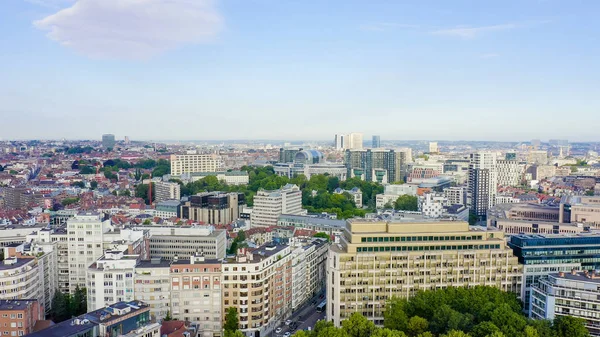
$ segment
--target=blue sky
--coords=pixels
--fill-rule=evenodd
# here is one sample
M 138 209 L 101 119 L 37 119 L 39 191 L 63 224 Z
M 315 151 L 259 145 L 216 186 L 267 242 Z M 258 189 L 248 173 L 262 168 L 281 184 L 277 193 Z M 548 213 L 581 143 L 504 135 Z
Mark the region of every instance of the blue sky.
M 593 0 L 412 1 L 206 0 L 1 0 L 0 11 L 0 113 L 0 139 L 61 138 L 99 138 L 105 132 L 137 139 L 333 139 L 334 133 L 363 132 L 367 138 L 376 133 L 384 139 L 517 140 L 560 138 L 576 141 L 597 141 L 600 118 L 600 2 Z

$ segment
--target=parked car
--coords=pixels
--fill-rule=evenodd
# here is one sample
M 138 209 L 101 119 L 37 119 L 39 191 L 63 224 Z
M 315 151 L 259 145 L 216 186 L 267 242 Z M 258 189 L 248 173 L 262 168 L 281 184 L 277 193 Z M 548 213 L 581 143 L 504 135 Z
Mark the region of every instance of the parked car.
M 288 320 L 285 321 L 285 325 L 289 325 L 288 326 L 290 325 L 292 321 L 288 319 Z
M 289 332 L 287 332 L 282 336 L 286 337 L 290 337 L 291 333 Z
M 274 331 L 277 333 L 281 333 L 282 331 L 282 329 L 283 328 L 279 327 Z

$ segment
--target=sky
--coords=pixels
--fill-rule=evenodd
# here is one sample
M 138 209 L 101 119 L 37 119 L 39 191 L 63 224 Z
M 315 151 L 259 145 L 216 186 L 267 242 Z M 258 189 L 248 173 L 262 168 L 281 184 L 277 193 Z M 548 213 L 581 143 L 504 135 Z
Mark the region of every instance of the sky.
M 363 132 L 366 139 L 378 134 L 384 140 L 491 140 L 512 141 L 559 138 L 574 141 L 598 141 L 600 120 L 600 1 L 594 0 L 437 0 L 342 0 L 0 0 L 0 139 L 100 139 L 105 132 L 136 140 L 216 140 L 225 139 L 332 140 L 336 133 Z

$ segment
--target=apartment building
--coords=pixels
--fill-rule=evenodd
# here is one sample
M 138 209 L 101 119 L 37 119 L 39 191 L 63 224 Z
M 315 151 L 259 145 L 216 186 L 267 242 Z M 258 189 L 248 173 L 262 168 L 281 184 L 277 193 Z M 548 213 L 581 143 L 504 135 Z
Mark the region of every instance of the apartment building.
M 521 292 L 522 274 L 522 267 L 510 248 L 506 246 L 503 232 L 479 227 L 470 227 L 466 221 L 417 221 L 411 220 L 391 222 L 376 220 L 354 219 L 348 221 L 339 244 L 333 244 L 329 250 L 327 262 L 327 320 L 338 326 L 354 312 L 358 312 L 379 325 L 383 324 L 383 314 L 387 300 L 393 297 L 407 298 L 419 291 L 451 286 L 460 287 L 470 287 L 480 285 L 494 286 L 505 291 L 517 293 Z
M 167 200 L 178 200 L 181 198 L 180 187 L 179 183 L 171 182 L 160 181 L 153 183 L 153 185 L 155 192 L 155 202 L 159 202 Z
M 227 246 L 227 242 L 226 231 L 216 229 L 212 226 L 174 227 L 138 226 L 137 229 L 147 229 L 151 235 L 149 243 L 150 256 L 160 258 L 171 261 L 176 257 L 181 257 L 190 256 L 198 252 L 203 253 L 206 258 L 213 259 L 221 259 L 225 257 Z
M 498 185 L 503 186 L 518 186 L 522 179 L 523 173 L 523 167 L 517 160 L 497 159 Z
M 34 257 L 26 257 L 8 256 L 0 263 L 0 299 L 10 299 L 14 300 L 31 299 L 37 299 L 44 300 L 43 277 L 43 269 L 40 265 L 38 259 Z
M 531 288 L 538 284 L 539 280 L 551 273 L 568 272 L 574 269 L 591 271 L 600 269 L 600 234 L 583 233 L 581 234 L 526 234 L 512 235 L 507 243 L 513 250 L 514 255 L 518 257 L 519 263 L 523 264 L 523 281 L 520 296 L 524 304 L 524 310 L 529 313 Z
M 105 254 L 87 268 L 87 280 L 86 284 L 87 294 L 87 303 L 88 311 L 92 311 L 100 309 L 112 303 L 124 301 L 131 301 L 135 299 L 134 286 L 134 280 L 135 268 L 140 258 L 140 255 L 126 255 L 121 251 L 106 251 Z
M 591 272 L 579 272 L 573 271 L 570 273 L 561 272 L 551 274 L 545 279 L 540 280 L 539 284 L 532 287 L 529 312 L 530 318 L 552 320 L 558 316 L 569 316 L 581 318 L 586 321 L 586 327 L 592 337 L 596 337 L 600 336 L 600 293 L 600 276 L 595 271 Z
M 454 205 L 458 204 L 462 205 L 466 205 L 466 188 L 464 187 L 451 187 L 444 189 L 443 193 L 446 197 L 448 201 L 448 205 Z
M 203 192 L 189 197 L 187 201 L 182 204 L 180 213 L 182 218 L 200 222 L 207 224 L 230 224 L 240 218 L 240 214 L 246 204 L 244 193 L 231 192 L 233 193 L 213 192 Z
M 488 209 L 492 208 L 495 204 L 496 198 L 498 179 L 496 153 L 490 152 L 478 152 L 470 155 L 467 201 L 467 206 L 470 208 L 471 212 L 479 217 L 485 217 Z
M 37 299 L 27 299 L 23 300 L 0 300 L 0 333 L 5 336 L 23 336 L 32 333 L 36 322 L 44 319 L 44 310 Z
M 215 154 L 172 154 L 170 157 L 171 171 L 171 175 L 178 176 L 184 173 L 205 172 L 216 172 L 220 170 L 222 165 L 222 161 L 221 157 Z
M 220 260 L 206 259 L 200 254 L 192 254 L 189 259 L 177 259 L 173 261 L 170 267 L 171 301 L 172 314 L 174 318 L 192 322 L 198 325 L 200 336 L 207 337 L 222 336 L 221 322 L 225 315 L 222 303 L 222 266 Z
M 372 149 L 362 150 L 362 148 L 358 150 L 346 150 L 344 160 L 347 170 L 347 178 L 358 177 L 362 180 L 379 182 L 383 184 L 396 182 L 403 179 L 403 168 L 406 166 L 407 160 L 405 152 L 396 152 L 395 150 L 377 149 Z
M 153 320 L 160 320 L 164 318 L 170 310 L 171 296 L 170 261 L 159 259 L 161 258 L 152 258 L 149 260 L 140 260 L 135 267 L 134 274 L 134 290 L 135 298 L 144 302 L 150 306 L 150 315 Z
M 294 215 L 282 214 L 278 219 L 277 226 L 284 227 L 292 226 L 301 229 L 307 229 L 326 233 L 331 236 L 339 236 L 342 230 L 345 226 L 345 221 L 343 220 L 332 219 L 328 217 L 320 216 L 298 215 Z
M 223 171 L 219 172 L 203 172 L 185 173 L 180 176 L 181 180 L 185 182 L 193 182 L 207 177 L 212 176 L 216 177 L 219 181 L 223 181 L 229 185 L 247 185 L 249 182 L 249 177 L 248 172 L 244 171 Z
M 288 317 L 292 309 L 292 276 L 293 264 L 292 247 L 283 245 L 268 244 L 262 246 L 255 250 L 241 249 L 235 258 L 224 261 L 222 266 L 223 280 L 223 308 L 236 307 L 238 311 L 241 331 L 248 336 L 258 334 L 265 335 L 271 332 L 276 326 L 277 322 Z
M 438 193 L 426 193 L 418 197 L 418 210 L 422 213 L 423 217 L 435 219 L 436 218 L 441 218 L 444 214 L 445 208 L 443 207 L 448 205 L 448 201 L 444 194 Z
M 256 227 L 261 227 L 276 226 L 278 217 L 282 214 L 300 215 L 305 214 L 306 211 L 302 209 L 302 193 L 298 186 L 292 184 L 288 184 L 278 190 L 267 191 L 265 190 L 259 190 L 254 197 L 254 204 L 251 216 L 251 226 Z

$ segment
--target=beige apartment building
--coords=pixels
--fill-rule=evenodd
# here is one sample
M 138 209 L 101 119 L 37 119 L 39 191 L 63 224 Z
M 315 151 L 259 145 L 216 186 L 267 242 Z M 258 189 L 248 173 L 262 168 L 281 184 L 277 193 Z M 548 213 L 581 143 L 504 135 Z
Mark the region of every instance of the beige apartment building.
M 179 200 L 181 196 L 180 191 L 180 184 L 173 182 L 167 182 L 162 181 L 154 183 L 155 193 L 156 193 L 155 198 L 156 203 L 167 200 Z
M 178 259 L 173 261 L 170 268 L 171 294 L 171 306 L 173 318 L 196 323 L 199 329 L 199 336 L 205 337 L 222 336 L 221 321 L 225 314 L 222 308 L 222 266 L 220 260 L 206 259 L 200 254 L 194 254 L 188 259 Z
M 173 154 L 170 156 L 171 170 L 171 175 L 175 176 L 179 176 L 184 173 L 207 172 L 215 172 L 219 171 L 222 165 L 221 157 L 215 154 Z
M 393 297 L 407 298 L 420 290 L 424 290 L 449 287 L 471 287 L 481 285 L 493 286 L 516 294 L 520 292 L 522 280 L 522 269 L 512 251 L 506 245 L 502 231 L 469 226 L 467 222 L 457 221 L 410 221 L 390 222 L 375 220 L 356 219 L 348 221 L 340 239 L 340 243 L 332 245 L 329 250 L 327 262 L 327 319 L 338 326 L 354 312 L 359 312 L 379 325 L 383 324 L 383 314 L 387 300 Z
M 251 227 L 265 227 L 277 225 L 278 217 L 283 214 L 296 215 L 301 215 L 307 213 L 302 208 L 302 192 L 297 185 L 288 184 L 278 190 L 267 191 L 265 190 L 259 190 L 254 197 L 254 204 L 251 216 Z

